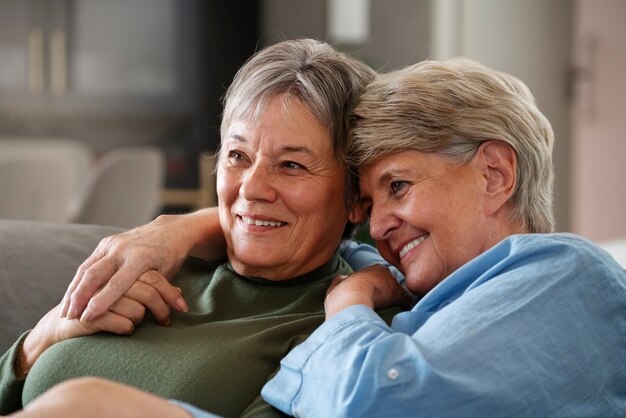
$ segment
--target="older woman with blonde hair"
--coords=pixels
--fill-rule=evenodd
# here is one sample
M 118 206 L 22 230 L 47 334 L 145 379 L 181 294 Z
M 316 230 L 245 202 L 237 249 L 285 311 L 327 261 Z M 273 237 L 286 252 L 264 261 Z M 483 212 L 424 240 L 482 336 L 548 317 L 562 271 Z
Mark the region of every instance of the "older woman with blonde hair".
M 263 397 L 286 413 L 298 416 L 430 416 L 556 417 L 623 416 L 626 403 L 626 273 L 608 254 L 590 242 L 572 234 L 554 234 L 551 201 L 553 131 L 526 86 L 515 78 L 463 58 L 440 62 L 428 61 L 383 76 L 369 85 L 354 113 L 351 155 L 360 172 L 361 197 L 370 213 L 370 231 L 382 256 L 404 273 L 408 289 L 422 297 L 411 311 L 398 314 L 390 328 L 371 310 L 395 299 L 393 295 L 381 296 L 382 280 L 378 270 L 357 272 L 335 286 L 325 300 L 327 321 L 283 360 L 279 374 L 263 388 Z

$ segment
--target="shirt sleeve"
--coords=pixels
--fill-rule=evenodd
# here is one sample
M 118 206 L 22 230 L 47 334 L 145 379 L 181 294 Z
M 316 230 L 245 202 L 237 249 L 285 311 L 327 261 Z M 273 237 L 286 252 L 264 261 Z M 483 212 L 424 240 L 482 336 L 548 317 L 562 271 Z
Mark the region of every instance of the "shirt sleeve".
M 327 321 L 304 342 L 283 359 L 279 374 L 264 387 L 262 394 L 267 401 L 289 415 L 297 416 L 415 416 L 415 411 L 411 412 L 406 400 L 417 393 L 420 388 L 413 386 L 420 380 L 416 374 L 418 367 L 424 375 L 427 370 L 420 364 L 424 361 L 419 354 L 419 348 L 409 335 L 395 332 L 381 320 L 375 312 L 362 305 L 355 305 L 342 311 Z
M 23 340 L 29 332 L 27 330 L 0 359 L 0 415 L 5 415 L 22 408 L 22 392 L 25 380 L 24 378 L 18 379 L 15 375 L 14 366 L 18 350 Z
M 384 323 L 373 311 L 362 305 L 355 305 L 342 311 L 326 322 L 304 343 L 297 347 L 282 361 L 279 374 L 264 387 L 262 394 L 267 401 L 289 415 L 297 417 L 316 416 L 372 417 L 389 416 L 396 418 L 422 416 L 452 417 L 465 416 L 493 416 L 510 417 L 534 416 L 527 411 L 514 410 L 529 404 L 518 400 L 532 393 L 521 386 L 517 392 L 504 383 L 509 373 L 516 373 L 520 368 L 515 358 L 507 359 L 515 365 L 508 367 L 497 358 L 491 359 L 489 349 L 492 342 L 471 347 L 473 341 L 467 340 L 468 348 L 458 344 L 453 347 L 438 344 L 435 332 L 424 338 L 395 331 Z M 530 372 L 519 381 L 532 384 L 537 378 L 535 366 L 531 363 L 527 365 Z M 559 378 L 572 378 L 566 375 Z
M 380 264 L 388 268 L 400 284 L 404 285 L 405 279 L 400 271 L 385 260 L 373 246 L 353 240 L 345 240 L 341 242 L 340 253 L 341 257 L 345 259 L 355 272 L 369 266 L 376 264 Z

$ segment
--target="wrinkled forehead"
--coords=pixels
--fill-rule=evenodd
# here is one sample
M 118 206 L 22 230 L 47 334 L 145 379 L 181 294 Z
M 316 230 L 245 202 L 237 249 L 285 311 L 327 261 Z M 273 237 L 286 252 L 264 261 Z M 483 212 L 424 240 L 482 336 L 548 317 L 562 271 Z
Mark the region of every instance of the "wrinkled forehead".
M 316 157 L 326 160 L 334 157 L 332 142 L 327 128 L 303 105 L 298 101 L 285 101 L 280 97 L 276 97 L 265 103 L 262 113 L 256 114 L 243 114 L 242 118 L 231 119 L 225 127 L 222 137 L 222 147 L 235 143 L 244 146 L 249 149 L 257 149 L 261 148 L 274 153 L 280 149 L 282 155 L 287 152 L 292 153 L 308 154 L 311 158 Z
M 309 105 L 304 101 L 292 94 L 288 93 L 282 93 L 278 94 L 263 94 L 253 97 L 240 95 L 230 97 L 225 107 L 221 127 L 222 137 L 233 121 L 244 121 L 249 124 L 254 125 L 258 125 L 268 111 L 274 111 L 278 104 L 286 113 L 295 108 L 306 110 L 311 116 L 319 120 Z

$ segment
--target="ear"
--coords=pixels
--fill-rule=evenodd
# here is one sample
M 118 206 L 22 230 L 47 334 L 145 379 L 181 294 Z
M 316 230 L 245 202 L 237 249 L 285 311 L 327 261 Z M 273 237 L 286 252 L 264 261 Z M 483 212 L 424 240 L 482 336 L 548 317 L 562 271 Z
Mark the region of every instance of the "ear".
M 483 174 L 485 181 L 485 191 L 488 203 L 485 209 L 489 215 L 497 212 L 501 207 L 505 205 L 515 190 L 517 182 L 517 157 L 513 148 L 507 142 L 496 140 L 488 140 L 481 144 L 478 151 L 480 157 L 483 165 Z
M 366 207 L 364 203 L 360 200 L 353 204 L 348 215 L 348 219 L 351 223 L 356 224 L 366 221 L 368 216 Z

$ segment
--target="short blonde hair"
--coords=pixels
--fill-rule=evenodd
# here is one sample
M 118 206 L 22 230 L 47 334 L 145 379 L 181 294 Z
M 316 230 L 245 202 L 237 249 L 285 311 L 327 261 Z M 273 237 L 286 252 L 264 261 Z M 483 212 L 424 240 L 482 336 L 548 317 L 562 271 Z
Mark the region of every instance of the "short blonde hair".
M 490 69 L 469 59 L 457 58 L 444 61 L 427 61 L 381 76 L 369 85 L 353 113 L 353 126 L 349 151 L 351 163 L 357 166 L 366 166 L 382 156 L 406 150 L 412 150 L 439 154 L 459 163 L 468 162 L 484 140 L 500 140 L 510 144 L 516 153 L 518 162 L 516 187 L 512 196 L 513 216 L 531 232 L 551 232 L 554 228 L 552 205 L 553 170 L 552 155 L 554 136 L 550 123 L 538 109 L 534 98 L 525 84 L 513 76 Z

